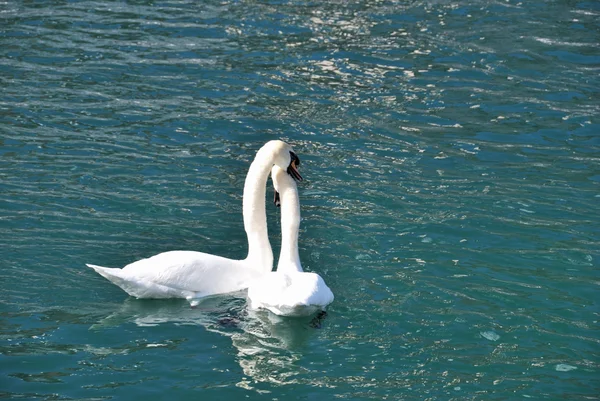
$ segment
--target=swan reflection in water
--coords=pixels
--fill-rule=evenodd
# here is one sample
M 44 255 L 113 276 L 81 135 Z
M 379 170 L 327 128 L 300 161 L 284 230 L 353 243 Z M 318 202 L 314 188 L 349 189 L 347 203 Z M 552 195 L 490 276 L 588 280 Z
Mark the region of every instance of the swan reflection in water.
M 283 318 L 264 310 L 252 310 L 246 307 L 245 292 L 239 292 L 236 296 L 226 295 L 205 298 L 194 309 L 184 300 L 165 300 L 160 302 L 127 298 L 118 310 L 93 325 L 90 329 L 95 330 L 117 326 L 127 323 L 133 323 L 141 327 L 155 326 L 166 324 L 202 326 L 208 331 L 229 337 L 237 352 L 236 358 L 245 376 L 237 386 L 251 389 L 251 381 L 284 384 L 297 383 L 295 376 L 303 373 L 302 368 L 295 363 L 302 358 L 302 350 L 307 348 L 308 342 L 321 326 L 326 316 L 325 311 L 308 318 Z

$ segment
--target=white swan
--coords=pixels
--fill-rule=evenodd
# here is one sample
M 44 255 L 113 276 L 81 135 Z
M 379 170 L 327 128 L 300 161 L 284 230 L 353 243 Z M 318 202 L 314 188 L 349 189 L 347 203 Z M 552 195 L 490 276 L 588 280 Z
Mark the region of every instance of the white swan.
M 132 296 L 139 298 L 184 298 L 193 300 L 211 295 L 238 291 L 247 288 L 251 282 L 271 271 L 273 266 L 273 253 L 268 237 L 265 206 L 266 182 L 271 168 L 275 165 L 287 170 L 295 179 L 303 180 L 296 168 L 299 159 L 287 143 L 276 139 L 265 144 L 257 153 L 249 169 L 244 186 L 243 201 L 243 218 L 248 240 L 248 254 L 245 260 L 234 260 L 205 253 L 190 251 L 173 251 L 161 253 L 152 257 L 134 262 L 122 268 L 108 268 L 89 264 L 87 265 Z
M 277 315 L 284 316 L 307 316 L 323 309 L 332 302 L 334 298 L 333 294 L 322 278 L 317 273 L 303 272 L 298 252 L 298 233 L 300 221 L 300 209 L 298 193 L 296 183 L 279 166 L 274 166 L 272 170 L 272 178 L 275 189 L 279 195 L 281 206 L 281 220 L 282 240 L 280 256 L 277 267 L 277 271 L 268 273 L 253 283 L 248 289 L 248 299 L 252 309 L 267 309 Z

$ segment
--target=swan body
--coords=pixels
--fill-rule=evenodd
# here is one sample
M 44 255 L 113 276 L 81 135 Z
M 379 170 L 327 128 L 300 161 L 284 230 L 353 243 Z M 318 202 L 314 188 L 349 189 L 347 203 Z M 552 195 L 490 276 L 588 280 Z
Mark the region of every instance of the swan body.
M 332 302 L 334 298 L 333 294 L 320 275 L 310 272 L 292 272 L 286 273 L 278 271 L 267 274 L 249 287 L 248 292 L 248 298 L 250 302 L 250 307 L 254 309 L 266 309 L 279 316 L 309 316 L 323 309 Z
M 251 309 L 266 309 L 279 316 L 307 316 L 322 310 L 334 300 L 333 294 L 320 275 L 310 272 L 303 272 L 298 252 L 298 233 L 300 221 L 300 210 L 298 193 L 296 183 L 280 168 L 275 165 L 272 169 L 272 178 L 275 189 L 279 194 L 281 202 L 281 220 L 282 240 L 281 251 L 277 267 L 277 271 L 268 273 L 254 282 L 248 289 L 248 298 Z
M 206 253 L 190 251 L 170 251 L 131 263 L 123 268 L 109 268 L 88 264 L 88 266 L 135 298 L 185 298 L 191 300 L 213 295 L 238 291 L 247 288 L 250 283 L 263 275 L 260 268 L 249 266 L 246 260 L 234 260 Z
M 234 260 L 206 253 L 190 251 L 170 251 L 131 263 L 122 268 L 110 268 L 88 264 L 88 266 L 132 296 L 139 298 L 184 298 L 191 300 L 217 294 L 233 292 L 245 289 L 253 282 L 272 270 L 273 262 L 273 253 L 268 237 L 265 206 L 266 182 L 271 169 L 275 164 L 299 180 L 303 179 L 295 168 L 299 160 L 289 145 L 282 141 L 274 140 L 266 143 L 257 153 L 249 169 L 244 186 L 243 201 L 243 214 L 244 226 L 248 240 L 248 256 L 242 260 Z

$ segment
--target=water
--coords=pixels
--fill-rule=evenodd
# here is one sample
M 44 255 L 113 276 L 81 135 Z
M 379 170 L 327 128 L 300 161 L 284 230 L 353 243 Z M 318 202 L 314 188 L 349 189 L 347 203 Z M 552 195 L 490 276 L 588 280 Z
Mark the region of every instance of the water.
M 599 399 L 599 304 L 600 98 L 599 3 L 560 1 L 403 2 L 383 1 L 320 2 L 300 1 L 247 2 L 141 1 L 8 1 L 0 4 L 0 281 L 1 285 L 0 396 L 10 399 L 137 399 L 141 396 L 178 399 L 391 399 L 416 400 Z M 337 297 L 324 320 L 278 320 L 269 314 L 247 312 L 243 295 L 212 298 L 191 310 L 185 301 L 134 300 L 86 267 L 85 262 L 117 267 L 169 249 L 199 250 L 235 258 L 246 256 L 241 216 L 242 181 L 255 152 L 267 139 L 289 140 L 303 161 L 301 256 L 306 270 L 320 272 Z M 276 253 L 279 245 L 278 211 L 268 204 L 269 228 Z

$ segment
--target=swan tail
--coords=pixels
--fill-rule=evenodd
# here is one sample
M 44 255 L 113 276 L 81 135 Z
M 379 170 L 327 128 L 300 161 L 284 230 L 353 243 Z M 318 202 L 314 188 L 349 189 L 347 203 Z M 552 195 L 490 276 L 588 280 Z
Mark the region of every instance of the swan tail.
M 126 277 L 122 269 L 118 268 L 110 268 L 89 264 L 85 264 L 115 285 L 119 287 L 131 296 L 138 298 L 152 297 L 151 295 L 147 297 L 147 293 L 152 294 L 152 291 L 148 291 L 147 285 L 140 285 L 137 282 Z
M 122 269 L 116 268 L 109 268 L 95 265 L 91 264 L 85 264 L 94 270 L 99 274 L 114 284 L 124 289 L 126 288 L 127 280 L 123 277 L 123 273 Z

